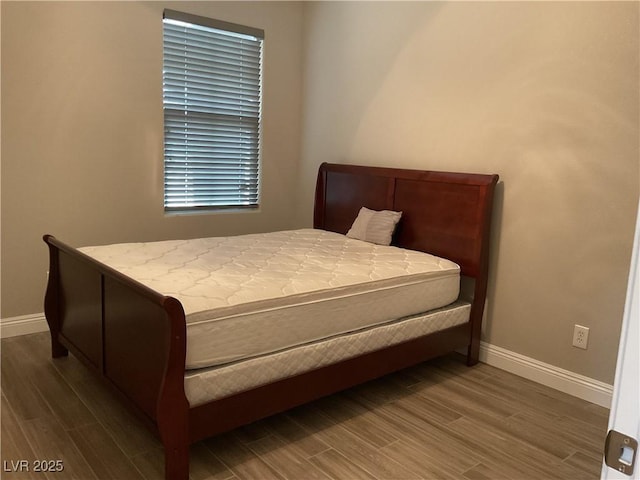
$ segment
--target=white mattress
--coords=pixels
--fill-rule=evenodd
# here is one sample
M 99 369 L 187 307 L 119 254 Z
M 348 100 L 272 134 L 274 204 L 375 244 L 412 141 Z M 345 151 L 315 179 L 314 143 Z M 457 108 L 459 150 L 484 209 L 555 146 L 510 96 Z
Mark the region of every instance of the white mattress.
M 375 245 L 323 230 L 304 229 L 263 234 L 89 247 L 79 250 L 159 292 L 177 298 L 184 307 L 187 325 L 187 369 L 208 367 L 259 356 L 445 306 L 456 300 L 459 292 L 459 267 L 453 262 L 424 253 L 394 247 Z
M 467 322 L 470 314 L 470 304 L 466 302 L 457 302 L 452 305 L 423 314 L 410 317 L 359 331 L 333 337 L 315 343 L 303 345 L 271 354 L 217 367 L 188 371 L 185 376 L 185 392 L 191 407 L 290 377 L 321 367 L 406 341 Z

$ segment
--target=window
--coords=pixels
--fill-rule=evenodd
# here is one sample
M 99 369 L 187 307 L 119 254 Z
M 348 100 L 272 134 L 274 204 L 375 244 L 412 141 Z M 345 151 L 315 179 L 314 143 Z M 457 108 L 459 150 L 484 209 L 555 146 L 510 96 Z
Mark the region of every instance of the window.
M 163 53 L 164 165 L 164 211 L 177 211 L 239 207 L 257 207 L 260 151 L 261 74 L 263 31 L 251 28 L 165 9 L 163 23 Z

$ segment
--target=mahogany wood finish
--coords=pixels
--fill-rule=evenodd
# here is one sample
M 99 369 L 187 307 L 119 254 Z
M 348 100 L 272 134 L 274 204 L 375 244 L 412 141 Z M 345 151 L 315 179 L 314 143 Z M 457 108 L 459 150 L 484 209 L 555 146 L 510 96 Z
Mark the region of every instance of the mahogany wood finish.
M 488 276 L 490 232 L 494 190 L 498 180 L 498 175 L 487 175 L 328 164 L 321 164 L 317 178 L 314 217 L 314 227 L 345 234 L 362 206 L 375 210 L 389 210 L 402 211 L 403 215 L 393 240 L 395 246 L 422 251 L 449 259 L 461 265 L 461 274 L 475 280 L 470 322 L 471 334 L 467 359 L 469 366 L 478 362 L 481 327 L 486 295 Z
M 384 168 L 323 164 L 319 169 L 314 216 L 314 227 L 345 233 L 361 208 L 402 210 L 404 214 L 393 244 L 398 246 L 424 251 L 448 258 L 460 264 L 463 274 L 476 279 L 470 321 L 464 324 L 205 404 L 190 409 L 184 390 L 186 343 L 185 311 L 176 299 L 164 296 L 98 262 L 49 235 L 43 237 L 50 250 L 50 274 L 45 300 L 45 311 L 51 334 L 53 357 L 65 356 L 69 350 L 114 388 L 147 422 L 159 435 L 165 448 L 165 475 L 168 480 L 186 480 L 189 475 L 189 445 L 199 440 L 369 380 L 460 348 L 468 348 L 467 362 L 474 365 L 478 360 L 480 330 L 487 285 L 489 242 L 493 192 L 499 176 L 419 171 Z

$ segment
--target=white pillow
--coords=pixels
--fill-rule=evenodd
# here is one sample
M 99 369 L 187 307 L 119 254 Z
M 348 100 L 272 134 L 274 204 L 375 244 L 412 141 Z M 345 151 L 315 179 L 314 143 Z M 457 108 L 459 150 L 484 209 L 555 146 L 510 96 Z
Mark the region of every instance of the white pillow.
M 362 206 L 352 226 L 345 236 L 381 245 L 390 245 L 392 236 L 396 226 L 401 217 L 402 213 L 388 210 L 378 211 L 371 210 Z

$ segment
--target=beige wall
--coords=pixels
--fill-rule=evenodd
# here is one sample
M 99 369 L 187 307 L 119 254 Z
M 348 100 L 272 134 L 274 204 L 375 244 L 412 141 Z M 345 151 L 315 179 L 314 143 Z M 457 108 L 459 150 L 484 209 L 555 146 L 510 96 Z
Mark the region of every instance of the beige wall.
M 502 179 L 497 198 L 488 318 L 483 340 L 531 358 L 613 384 L 617 346 L 623 309 L 639 186 L 639 3 L 583 2 L 406 2 L 320 2 L 309 5 L 305 12 L 305 43 L 304 116 L 299 221 L 303 225 L 311 212 L 313 183 L 318 164 L 324 161 L 426 169 L 499 173 Z M 577 323 L 591 328 L 588 351 L 571 347 L 573 325 Z
M 302 6 L 298 3 L 254 2 L 4 2 L 2 8 L 2 198 L 1 205 L 2 255 L 2 318 L 41 312 L 47 267 L 46 247 L 40 237 L 49 232 L 74 245 L 171 238 L 222 235 L 293 227 L 294 209 L 290 192 L 295 191 L 300 147 Z M 265 29 L 261 210 L 257 212 L 186 216 L 165 216 L 163 212 L 162 148 L 163 136 L 162 97 L 162 10 L 166 7 Z
M 75 245 L 262 231 L 310 225 L 316 168 L 323 161 L 419 168 L 500 173 L 502 180 L 497 197 L 491 284 L 485 342 L 612 384 L 639 187 L 638 3 L 522 2 L 309 2 L 304 4 L 265 2 L 121 2 L 2 2 L 2 167 L 1 201 L 2 318 L 41 312 L 47 259 L 41 235 L 49 232 Z M 262 207 L 260 212 L 164 217 L 162 202 L 161 11 L 167 7 L 266 29 Z M 589 351 L 569 346 L 575 322 L 591 327 Z

